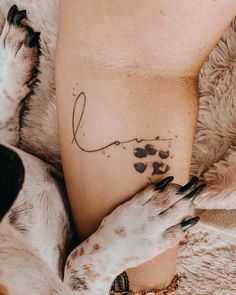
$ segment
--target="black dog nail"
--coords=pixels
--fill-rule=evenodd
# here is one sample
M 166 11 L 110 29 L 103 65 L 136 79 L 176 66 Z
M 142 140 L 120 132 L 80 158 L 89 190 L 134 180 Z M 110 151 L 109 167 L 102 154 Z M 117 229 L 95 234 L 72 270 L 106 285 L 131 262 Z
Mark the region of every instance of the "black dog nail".
M 22 19 L 26 18 L 27 17 L 27 13 L 26 10 L 23 10 L 18 12 L 14 15 L 13 20 L 13 24 L 15 25 L 19 25 Z
M 37 45 L 38 45 L 39 37 L 40 39 L 40 32 L 32 32 L 31 34 L 30 32 L 26 39 L 25 44 L 27 47 L 31 48 Z
M 190 181 L 185 185 L 180 187 L 181 188 L 177 191 L 180 193 L 183 193 L 190 189 L 192 186 L 197 184 L 199 180 L 199 178 L 195 176 L 193 177 L 192 177 Z
M 186 199 L 190 199 L 194 200 L 206 187 L 208 185 L 204 184 L 201 184 L 183 198 Z
M 161 191 L 165 189 L 167 185 L 173 181 L 174 179 L 174 177 L 172 176 L 168 176 L 170 177 L 167 177 L 162 180 L 157 184 L 155 186 L 154 190 L 159 191 Z
M 200 219 L 200 217 L 196 216 L 198 217 L 191 218 L 193 219 L 186 220 L 180 223 L 180 225 L 183 232 L 184 230 L 184 232 L 190 228 L 198 223 Z
M 38 75 L 39 71 L 37 68 L 34 68 L 32 71 L 32 76 L 35 77 Z
M 9 24 L 12 24 L 13 22 L 14 17 L 18 12 L 18 10 L 16 5 L 13 5 L 10 9 L 7 16 L 7 20 Z

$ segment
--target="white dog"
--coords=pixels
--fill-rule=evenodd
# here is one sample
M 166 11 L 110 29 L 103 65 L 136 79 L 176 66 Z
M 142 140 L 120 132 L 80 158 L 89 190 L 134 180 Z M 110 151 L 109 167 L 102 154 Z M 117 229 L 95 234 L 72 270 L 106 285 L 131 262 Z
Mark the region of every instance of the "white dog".
M 120 206 L 104 219 L 99 229 L 69 255 L 66 262 L 67 250 L 72 237 L 67 204 L 64 198 L 65 194 L 63 187 L 59 184 L 62 177 L 56 169 L 36 158 L 16 148 L 19 140 L 19 120 L 22 101 L 29 93 L 35 80 L 35 75 L 38 62 L 38 53 L 39 33 L 35 32 L 26 25 L 26 11 L 19 11 L 14 5 L 10 10 L 0 40 L 0 131 L 0 165 L 1 169 L 0 182 L 1 187 L 0 204 L 0 295 L 98 294 L 109 294 L 112 283 L 118 274 L 128 268 L 137 266 L 142 263 L 153 258 L 180 241 L 183 237 L 186 230 L 198 222 L 198 218 L 194 216 L 192 201 L 204 188 L 204 183 L 196 188 L 197 178 L 193 178 L 189 183 L 182 187 L 172 183 L 173 177 L 167 177 L 158 184 L 149 186 L 129 201 Z

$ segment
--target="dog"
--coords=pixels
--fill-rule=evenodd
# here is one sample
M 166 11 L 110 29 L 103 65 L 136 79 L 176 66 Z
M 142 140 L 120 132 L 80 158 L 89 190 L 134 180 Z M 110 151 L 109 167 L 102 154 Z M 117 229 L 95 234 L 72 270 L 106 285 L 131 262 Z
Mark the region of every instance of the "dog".
M 63 185 L 59 185 L 63 177 L 57 169 L 35 157 L 17 148 L 19 144 L 20 114 L 24 98 L 31 92 L 36 81 L 37 67 L 39 63 L 39 42 L 40 34 L 32 30 L 27 24 L 27 16 L 25 10 L 20 11 L 15 5 L 10 8 L 0 39 L 0 104 L 1 108 L 0 117 L 0 165 L 1 169 L 0 182 L 1 186 L 0 207 L 0 295 L 33 295 L 109 294 L 114 279 L 127 268 L 135 267 L 153 258 L 179 242 L 184 236 L 186 231 L 199 220 L 194 213 L 193 200 L 205 189 L 205 184 L 197 185 L 198 180 L 195 176 L 184 186 L 173 183 L 173 177 L 167 177 L 157 184 L 150 184 L 130 200 L 116 208 L 111 214 L 104 218 L 98 230 L 76 248 L 67 256 L 67 251 L 73 235 L 69 210 Z

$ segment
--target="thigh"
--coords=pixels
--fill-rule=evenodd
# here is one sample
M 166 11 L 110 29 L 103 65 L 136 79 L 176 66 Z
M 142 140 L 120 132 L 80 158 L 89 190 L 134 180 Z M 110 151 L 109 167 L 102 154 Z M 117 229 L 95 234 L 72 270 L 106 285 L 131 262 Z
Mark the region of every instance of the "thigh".
M 174 175 L 177 182 L 184 183 L 188 178 L 198 105 L 197 96 L 197 74 L 202 62 L 221 35 L 235 13 L 235 1 L 186 1 L 146 1 L 94 1 L 64 1 L 62 3 L 56 63 L 56 79 L 59 131 L 64 171 L 73 214 L 79 234 L 83 239 L 95 231 L 104 216 L 110 212 L 119 204 L 128 199 L 149 182 L 154 182 L 169 174 Z
M 62 0 L 59 39 L 60 48 L 66 49 L 64 45 L 70 45 L 67 49 L 69 55 L 84 59 L 88 61 L 112 67 L 125 68 L 140 72 L 153 72 L 161 75 L 174 76 L 196 76 L 203 61 L 215 45 L 236 13 L 236 0 L 183 0 L 179 1 L 171 0 L 133 0 L 129 1 L 123 0 L 105 1 L 93 0 L 74 0 L 68 1 Z

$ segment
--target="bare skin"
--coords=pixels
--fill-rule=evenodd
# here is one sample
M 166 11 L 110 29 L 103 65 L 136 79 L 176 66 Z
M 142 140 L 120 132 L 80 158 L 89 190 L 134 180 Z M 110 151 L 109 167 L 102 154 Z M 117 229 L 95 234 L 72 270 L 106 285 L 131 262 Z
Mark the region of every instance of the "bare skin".
M 198 109 L 197 77 L 202 64 L 223 33 L 236 11 L 236 4 L 234 0 L 204 1 L 192 1 L 184 0 L 180 2 L 172 0 L 146 1 L 105 0 L 105 1 L 62 0 L 56 69 L 56 86 L 58 102 L 58 121 L 63 164 L 72 211 L 79 235 L 83 240 L 97 229 L 103 217 L 109 213 L 118 205 L 131 197 L 150 182 L 155 182 L 168 175 L 175 175 L 175 182 L 183 184 L 188 180 L 190 163 Z M 155 259 L 136 269 L 128 270 L 131 289 L 136 290 L 162 287 L 170 282 L 175 271 L 177 247 L 174 247 Z M 156 151 L 149 151 L 146 147 L 149 143 Z M 134 138 L 145 140 L 138 143 Z M 164 158 L 160 151 L 167 152 Z

